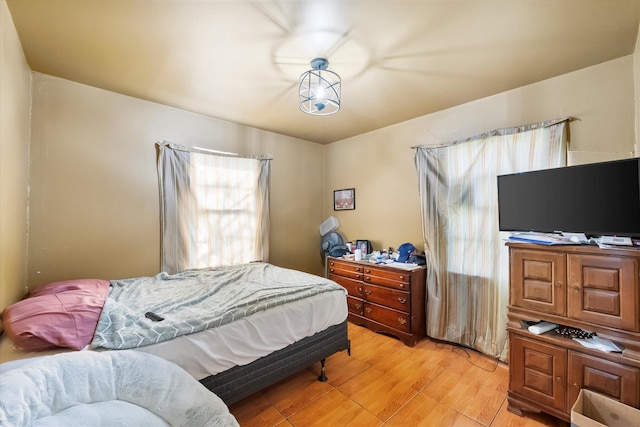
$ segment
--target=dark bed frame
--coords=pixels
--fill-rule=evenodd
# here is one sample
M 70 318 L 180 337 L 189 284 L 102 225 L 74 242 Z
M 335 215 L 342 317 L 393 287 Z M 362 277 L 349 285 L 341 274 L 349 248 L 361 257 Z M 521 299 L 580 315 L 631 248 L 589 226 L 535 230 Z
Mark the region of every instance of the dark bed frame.
M 320 361 L 321 365 L 321 372 L 318 381 L 327 381 L 325 373 L 325 358 L 339 351 L 347 350 L 350 356 L 350 343 L 347 332 L 347 320 L 342 323 L 332 326 L 322 331 L 294 343 L 280 350 L 263 357 L 247 365 L 237 366 L 221 373 L 204 378 L 200 382 L 219 397 L 228 405 L 239 401 L 244 398 L 297 372 Z

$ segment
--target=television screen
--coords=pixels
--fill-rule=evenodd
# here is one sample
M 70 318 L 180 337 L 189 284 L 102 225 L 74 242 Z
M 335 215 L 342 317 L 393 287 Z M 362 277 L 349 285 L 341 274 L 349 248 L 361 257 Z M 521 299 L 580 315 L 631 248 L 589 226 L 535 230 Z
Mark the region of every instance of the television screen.
M 589 236 L 611 235 L 629 237 L 640 237 L 640 158 L 557 168 L 498 176 L 499 229 L 505 231 L 563 232 L 584 233 Z

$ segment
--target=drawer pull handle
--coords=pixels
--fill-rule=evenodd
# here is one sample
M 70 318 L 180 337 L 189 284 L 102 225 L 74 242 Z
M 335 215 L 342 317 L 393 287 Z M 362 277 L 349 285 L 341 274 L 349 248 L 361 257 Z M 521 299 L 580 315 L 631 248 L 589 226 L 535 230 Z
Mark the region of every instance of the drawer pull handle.
M 398 297 L 398 301 L 403 304 L 405 304 L 407 301 L 408 300 L 404 297 Z
M 367 314 L 370 314 L 372 311 L 372 309 L 368 307 L 365 309 L 365 310 Z
M 580 287 L 581 286 L 575 285 L 571 287 L 574 289 L 572 290 L 576 291 L 580 291 Z
M 367 289 L 368 290 L 366 290 L 363 292 L 367 295 L 369 295 L 373 292 L 372 291 Z
M 370 276 L 365 276 L 365 280 L 370 281 L 371 280 Z
M 405 276 L 403 275 L 401 275 L 399 276 L 400 280 L 404 280 L 405 278 Z
M 405 325 L 407 322 L 406 318 L 402 317 L 400 317 L 399 316 L 398 321 L 401 325 Z
M 330 268 L 330 272 L 332 272 L 333 274 L 334 270 L 333 268 L 332 268 Z
M 562 287 L 562 283 L 561 282 L 557 282 L 556 281 L 555 286 L 559 288 Z
M 557 383 L 558 382 L 562 382 L 562 378 L 559 376 L 557 377 L 556 378 Z
M 355 308 L 359 310 L 360 310 L 362 306 L 360 305 L 362 304 L 355 304 Z
M 400 285 L 401 288 L 404 288 L 404 284 L 402 282 Z
M 362 293 L 363 291 L 363 289 L 360 285 L 357 289 L 359 293 Z
M 579 390 L 581 388 L 577 383 L 573 383 L 573 385 L 572 385 L 574 388 Z

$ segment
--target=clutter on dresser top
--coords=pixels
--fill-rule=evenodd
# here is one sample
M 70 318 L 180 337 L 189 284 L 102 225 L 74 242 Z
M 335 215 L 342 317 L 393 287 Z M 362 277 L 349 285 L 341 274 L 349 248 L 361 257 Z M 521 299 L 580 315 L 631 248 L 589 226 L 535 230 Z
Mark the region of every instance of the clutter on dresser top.
M 345 259 L 353 261 L 363 261 L 381 265 L 386 265 L 406 269 L 414 269 L 426 264 L 426 257 L 424 251 L 418 250 L 412 243 L 402 243 L 395 252 L 391 246 L 387 250 L 383 249 L 372 251 L 372 247 L 370 241 L 366 240 L 358 240 L 345 243 L 348 250 L 342 257 Z

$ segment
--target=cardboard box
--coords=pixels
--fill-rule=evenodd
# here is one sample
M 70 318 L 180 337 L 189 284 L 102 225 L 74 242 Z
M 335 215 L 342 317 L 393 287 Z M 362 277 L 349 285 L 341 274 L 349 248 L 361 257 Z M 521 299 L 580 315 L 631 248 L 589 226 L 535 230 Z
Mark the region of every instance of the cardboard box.
M 582 389 L 578 397 L 571 410 L 571 427 L 625 427 L 640 426 L 640 410 L 594 392 L 588 390 Z

